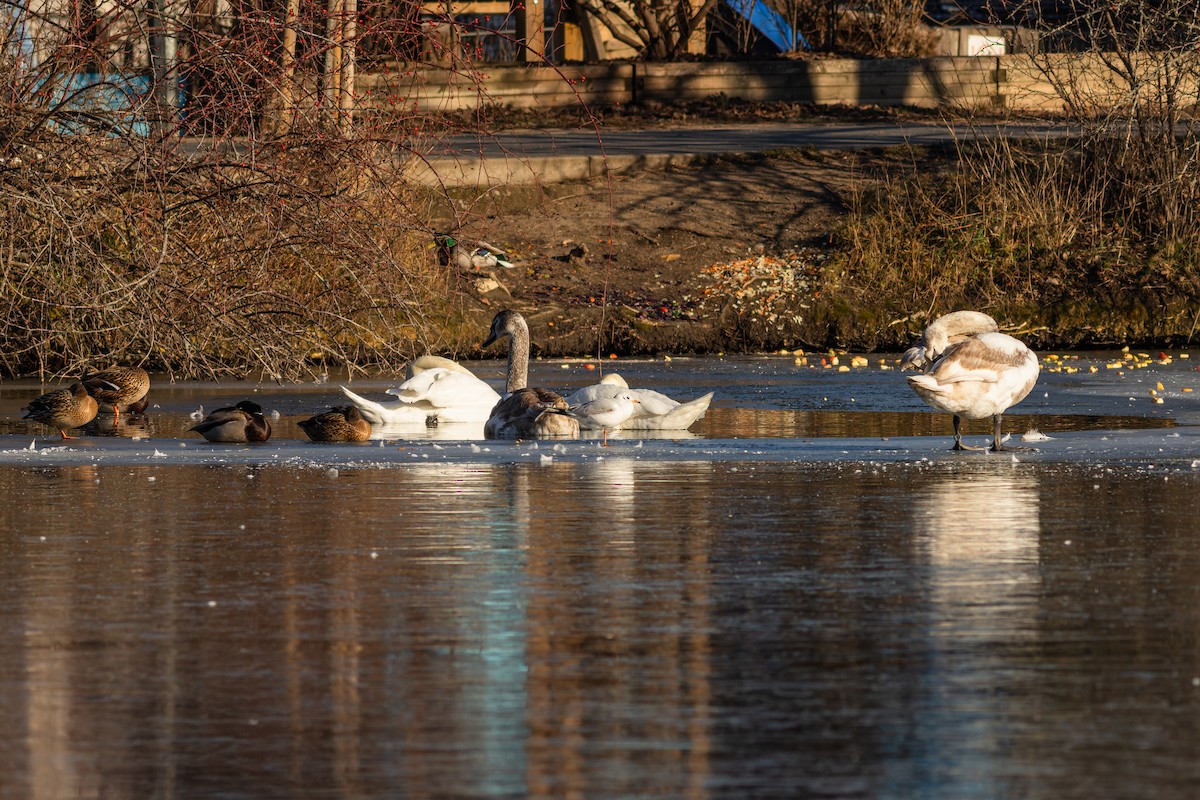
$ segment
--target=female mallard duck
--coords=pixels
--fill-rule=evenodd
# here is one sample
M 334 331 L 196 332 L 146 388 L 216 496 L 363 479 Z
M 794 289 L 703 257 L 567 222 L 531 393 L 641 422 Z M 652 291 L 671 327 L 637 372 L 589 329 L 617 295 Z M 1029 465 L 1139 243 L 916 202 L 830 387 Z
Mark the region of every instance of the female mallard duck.
M 22 409 L 24 419 L 29 419 L 59 430 L 63 439 L 75 438 L 65 433 L 69 429 L 85 426 L 98 415 L 98 404 L 81 382 L 75 382 L 68 387 L 47 393 L 35 399 Z
M 140 367 L 122 366 L 114 366 L 107 369 L 94 372 L 86 369 L 80 380 L 97 402 L 101 411 L 113 411 L 114 417 L 119 418 L 122 411 L 134 415 L 142 413 L 148 404 L 148 394 L 150 387 L 150 379 L 148 373 Z
M 299 426 L 313 442 L 361 442 L 370 439 L 371 424 L 362 416 L 357 408 L 353 405 L 336 407 L 329 411 L 299 422 Z
M 570 408 L 561 396 L 551 390 L 527 387 L 530 341 L 527 323 L 519 313 L 511 310 L 503 310 L 494 317 L 487 340 L 482 344 L 484 349 L 502 337 L 509 337 L 507 380 L 508 396 L 498 402 L 492 410 L 484 428 L 485 438 L 497 438 L 579 437 L 580 428 L 578 421 L 565 413 Z
M 501 395 L 464 367 L 451 360 L 426 354 L 410 363 L 406 371 L 406 380 L 396 388 L 389 389 L 387 393 L 396 396 L 396 401 L 376 402 L 360 396 L 344 387 L 340 388 L 370 423 L 383 425 L 430 424 L 486 421 Z
M 652 431 L 684 431 L 704 416 L 714 396 L 712 392 L 685 403 L 681 403 L 657 391 L 645 389 L 630 389 L 626 381 L 617 373 L 609 373 L 597 384 L 584 387 L 565 398 L 572 407 L 603 398 L 612 398 L 624 391 L 629 392 L 637 401 L 632 415 L 625 421 L 609 429 Z M 581 418 L 581 427 L 588 428 L 590 422 Z
M 901 365 L 922 369 L 924 374 L 908 377 L 908 383 L 928 405 L 953 414 L 954 450 L 983 450 L 962 444 L 961 418 L 976 419 L 992 417 L 994 421 L 992 451 L 1023 450 L 1028 448 L 1003 446 L 1001 437 L 1003 412 L 1026 397 L 1035 385 L 1040 368 L 1036 354 L 1020 341 L 999 331 L 992 317 L 976 312 L 955 312 L 938 318 L 925 329 L 921 343 L 906 352 Z
M 218 408 L 212 412 L 201 422 L 188 430 L 200 433 L 209 442 L 230 443 L 266 442 L 271 434 L 271 424 L 263 415 L 261 407 L 252 401 L 241 401 L 234 406 Z

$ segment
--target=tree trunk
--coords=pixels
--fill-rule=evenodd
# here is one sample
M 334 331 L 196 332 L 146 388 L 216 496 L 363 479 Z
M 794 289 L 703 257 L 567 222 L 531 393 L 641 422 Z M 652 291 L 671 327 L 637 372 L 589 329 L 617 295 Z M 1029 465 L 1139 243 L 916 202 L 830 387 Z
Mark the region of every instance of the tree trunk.
M 340 38 L 342 52 L 340 76 L 339 127 L 343 136 L 347 136 L 352 132 L 355 97 L 356 66 L 355 61 L 356 49 L 355 42 L 356 34 L 357 0 L 344 0 L 344 15 Z
M 276 124 L 276 133 L 282 135 L 290 131 L 296 117 L 295 84 L 297 32 L 299 9 L 299 0 L 287 0 L 282 46 L 280 86 L 279 90 L 280 100 L 279 117 Z
M 343 0 L 327 0 L 326 19 L 326 48 L 323 80 L 323 103 L 327 114 L 336 119 L 340 106 L 341 78 L 343 51 L 341 34 L 344 5 Z

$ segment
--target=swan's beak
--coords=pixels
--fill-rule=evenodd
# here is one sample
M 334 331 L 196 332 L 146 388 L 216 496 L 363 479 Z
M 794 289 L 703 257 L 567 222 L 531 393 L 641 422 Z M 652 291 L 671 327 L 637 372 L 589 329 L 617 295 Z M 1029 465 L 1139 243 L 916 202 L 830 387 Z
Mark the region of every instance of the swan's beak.
M 496 334 L 492 333 L 488 337 L 481 345 L 481 349 L 485 349 L 495 342 L 498 338 Z

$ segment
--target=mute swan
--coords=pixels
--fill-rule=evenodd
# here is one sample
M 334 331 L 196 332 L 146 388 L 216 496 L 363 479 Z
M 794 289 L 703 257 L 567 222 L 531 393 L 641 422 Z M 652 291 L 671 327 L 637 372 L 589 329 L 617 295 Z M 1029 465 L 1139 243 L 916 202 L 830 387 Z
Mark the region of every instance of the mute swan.
M 100 410 L 113 412 L 115 418 L 119 418 L 122 411 L 134 415 L 142 413 L 148 404 L 148 394 L 151 383 L 148 373 L 140 367 L 122 366 L 115 366 L 96 372 L 85 370 L 80 379 L 91 395 L 96 399 Z
M 386 391 L 399 399 L 393 401 L 377 402 L 362 397 L 343 386 L 341 390 L 354 404 L 366 420 L 377 425 L 431 424 L 487 421 L 500 396 L 495 390 L 464 367 L 448 359 L 434 356 L 423 356 L 408 364 L 406 382 Z
M 452 265 L 465 270 L 479 271 L 496 267 L 511 268 L 515 265 L 506 259 L 504 251 L 485 242 L 479 242 L 473 247 L 464 242 L 459 241 L 449 234 L 437 234 L 434 238 L 438 246 L 440 263 L 444 265 Z
M 611 429 L 653 431 L 685 430 L 704 416 L 715 393 L 710 393 L 685 403 L 681 403 L 659 392 L 646 389 L 630 389 L 626 381 L 617 373 L 609 373 L 597 384 L 581 388 L 566 398 L 568 403 L 573 406 L 606 397 L 614 397 L 622 391 L 629 391 L 638 402 L 630 419 Z M 587 424 L 581 420 L 581 426 L 587 428 Z
M 572 405 L 566 413 L 578 421 L 581 428 L 594 429 L 599 427 L 602 431 L 602 446 L 607 446 L 607 433 L 609 429 L 615 429 L 631 417 L 640 402 L 629 389 L 618 392 L 614 397 L 602 397 L 577 405 Z
M 354 405 L 334 407 L 329 411 L 299 422 L 299 426 L 313 442 L 361 442 L 369 439 L 372 431 L 371 424 L 363 417 Z
M 991 416 L 994 421 L 992 451 L 1025 450 L 1029 448 L 1003 446 L 1001 438 L 1003 412 L 1026 397 L 1035 385 L 1040 367 L 1037 356 L 1019 340 L 999 332 L 994 319 L 977 312 L 955 312 L 937 319 L 926 328 L 921 343 L 906 352 L 901 365 L 924 369 L 924 374 L 907 377 L 908 383 L 928 405 L 953 414 L 954 450 L 983 450 L 962 444 L 961 418 L 981 419 Z
M 579 421 L 565 413 L 570 408 L 561 396 L 550 390 L 527 387 L 530 340 L 527 323 L 520 313 L 504 309 L 495 316 L 483 348 L 504 337 L 509 337 L 507 380 L 508 396 L 498 402 L 492 410 L 483 430 L 486 438 L 530 438 L 554 436 L 563 437 L 578 437 L 580 430 Z
M 240 401 L 234 406 L 215 409 L 201 422 L 189 429 L 199 433 L 210 442 L 224 443 L 266 442 L 271 434 L 271 423 L 264 417 L 260 405 L 251 401 Z
M 74 382 L 69 387 L 49 392 L 39 396 L 22 409 L 24 419 L 29 419 L 59 430 L 63 439 L 73 439 L 65 432 L 69 429 L 81 427 L 92 421 L 98 415 L 98 404 L 81 382 Z

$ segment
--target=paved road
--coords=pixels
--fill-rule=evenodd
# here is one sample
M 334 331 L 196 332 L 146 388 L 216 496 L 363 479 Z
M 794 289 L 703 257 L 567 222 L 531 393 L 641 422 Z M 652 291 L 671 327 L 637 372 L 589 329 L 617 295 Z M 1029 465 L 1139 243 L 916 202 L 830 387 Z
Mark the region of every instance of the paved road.
M 594 131 L 529 131 L 498 134 L 490 137 L 460 136 L 447 140 L 435 155 L 473 159 L 509 156 L 532 158 L 659 155 L 664 154 L 707 154 L 737 152 L 759 152 L 782 148 L 861 149 L 909 143 L 930 144 L 949 142 L 956 138 L 994 135 L 999 129 L 1012 136 L 1035 137 L 1054 135 L 1061 130 L 1048 125 L 962 126 L 954 128 L 926 123 L 881 122 L 844 124 L 774 124 L 605 132 L 600 136 Z
M 438 143 L 426 155 L 427 161 L 415 162 L 413 178 L 431 185 L 489 187 L 508 184 L 545 183 L 579 180 L 617 172 L 682 165 L 709 154 L 762 152 L 776 149 L 813 147 L 825 150 L 863 149 L 911 143 L 925 145 L 984 136 L 1048 137 L 1061 135 L 1066 129 L 1044 124 L 960 126 L 955 128 L 928 123 L 874 122 L 870 123 L 735 125 L 595 133 L 587 130 L 507 132 L 490 136 L 457 136 Z

